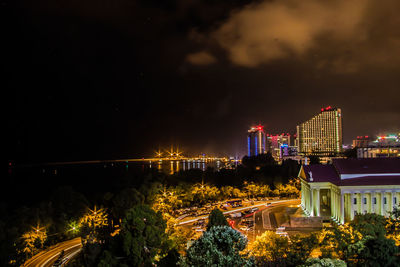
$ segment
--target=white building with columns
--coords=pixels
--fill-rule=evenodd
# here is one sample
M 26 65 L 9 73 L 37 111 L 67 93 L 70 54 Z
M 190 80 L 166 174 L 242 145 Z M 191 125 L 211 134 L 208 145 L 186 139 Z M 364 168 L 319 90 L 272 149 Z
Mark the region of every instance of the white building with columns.
M 301 205 L 305 212 L 310 216 L 320 216 L 326 218 L 330 218 L 340 223 L 344 223 L 352 220 L 357 213 L 374 213 L 386 216 L 392 211 L 394 206 L 398 206 L 400 198 L 400 158 L 376 158 L 372 159 L 334 159 L 331 165 L 303 165 L 299 173 L 299 177 L 301 181 Z

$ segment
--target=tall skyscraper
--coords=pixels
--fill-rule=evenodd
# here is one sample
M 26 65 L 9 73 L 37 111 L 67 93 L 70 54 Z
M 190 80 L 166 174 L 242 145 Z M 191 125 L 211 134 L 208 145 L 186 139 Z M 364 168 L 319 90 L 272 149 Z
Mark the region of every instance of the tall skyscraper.
M 320 113 L 309 120 L 297 126 L 297 134 L 299 150 L 300 153 L 306 155 L 316 155 L 327 156 L 336 154 L 342 152 L 342 117 L 340 108 L 333 108 L 330 106 L 322 108 Z
M 265 137 L 265 133 L 263 127 L 264 126 L 259 125 L 258 126 L 250 127 L 252 128 L 248 130 L 248 156 L 257 156 L 257 155 L 265 153 L 265 144 L 266 142 Z

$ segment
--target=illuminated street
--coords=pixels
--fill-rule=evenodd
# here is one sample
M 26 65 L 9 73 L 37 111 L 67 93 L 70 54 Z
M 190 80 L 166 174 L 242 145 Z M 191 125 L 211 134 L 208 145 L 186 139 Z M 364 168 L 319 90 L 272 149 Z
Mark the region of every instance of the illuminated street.
M 30 267 L 42 267 L 53 266 L 53 264 L 58 258 L 62 251 L 64 251 L 64 259 L 65 259 L 64 263 L 66 263 L 80 252 L 82 247 L 81 238 L 76 238 L 71 240 L 60 243 L 51 248 L 40 253 L 36 255 L 25 263 L 23 266 Z
M 227 215 L 250 210 L 253 208 L 258 208 L 258 210 L 252 213 L 247 214 L 240 218 L 232 219 L 234 228 L 240 231 L 247 236 L 250 242 L 254 241 L 256 236 L 263 234 L 266 230 L 274 231 L 283 224 L 288 223 L 288 215 L 285 213 L 287 208 L 293 208 L 297 210 L 300 203 L 300 199 L 292 199 L 288 200 L 268 200 L 259 202 L 256 204 L 238 208 L 223 212 L 224 215 Z M 192 226 L 196 222 L 200 220 L 204 220 L 208 218 L 209 215 L 199 216 L 199 217 L 183 219 L 178 225 L 185 226 L 185 225 Z M 250 218 L 254 223 L 254 228 L 250 230 L 241 230 L 240 222 Z M 298 233 L 302 231 L 302 229 L 292 230 L 288 232 Z

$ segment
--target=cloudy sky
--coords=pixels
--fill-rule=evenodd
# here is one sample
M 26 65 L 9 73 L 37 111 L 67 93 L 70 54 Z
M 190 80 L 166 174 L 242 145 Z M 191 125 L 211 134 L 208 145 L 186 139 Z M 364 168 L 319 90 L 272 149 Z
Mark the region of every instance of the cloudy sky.
M 84 1 L 38 0 L 3 0 L 2 4 L 6 12 L 7 28 L 3 35 L 3 87 L 7 89 L 6 106 L 9 159 L 25 161 L 96 159 L 150 156 L 157 149 L 177 145 L 189 154 L 206 153 L 241 156 L 245 153 L 247 128 L 255 123 L 263 123 L 269 133 L 294 132 L 297 124 L 309 118 L 328 105 L 343 108 L 344 141 L 349 144 L 354 136 L 379 134 L 400 131 L 400 28 L 400 1 L 347 0 L 327 1 L 307 0 L 241 1 L 181 0 L 88 0 Z

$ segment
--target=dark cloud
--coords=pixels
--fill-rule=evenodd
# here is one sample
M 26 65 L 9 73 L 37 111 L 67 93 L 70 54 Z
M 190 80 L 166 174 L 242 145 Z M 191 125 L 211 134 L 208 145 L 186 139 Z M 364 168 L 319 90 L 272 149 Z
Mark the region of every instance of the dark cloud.
M 214 56 L 207 52 L 203 51 L 200 52 L 192 53 L 187 56 L 186 60 L 190 63 L 196 65 L 208 65 L 214 63 L 216 60 Z
M 312 60 L 316 68 L 323 69 L 328 69 L 338 73 L 354 73 L 366 66 L 394 67 L 398 65 L 400 58 L 400 48 L 399 19 L 395 12 L 400 6 L 399 2 L 394 0 L 381 3 L 367 0 L 357 1 L 348 1 L 344 0 L 326 1 L 309 0 L 303 1 L 282 0 L 278 1 L 263 1 L 250 4 L 240 9 L 232 11 L 228 19 L 220 24 L 215 30 L 202 36 L 198 32 L 196 40 L 205 41 L 208 45 L 211 41 L 227 51 L 228 57 L 233 64 L 248 67 L 257 67 L 263 64 L 268 64 L 280 59 L 292 58 L 309 61 L 311 55 L 319 55 Z
M 138 157 L 150 154 L 159 147 L 168 147 L 172 144 L 178 145 L 189 154 L 204 153 L 242 155 L 246 152 L 245 134 L 248 127 L 255 123 L 264 123 L 269 132 L 294 132 L 297 124 L 311 117 L 323 106 L 337 106 L 343 109 L 345 142 L 350 142 L 353 136 L 399 130 L 400 113 L 399 106 L 400 21 L 396 13 L 400 6 L 397 1 L 323 1 L 309 0 L 301 1 L 279 0 L 274 1 L 142 0 L 93 1 L 5 0 L 8 25 L 4 31 L 3 84 L 7 92 L 7 129 L 11 158 L 27 160 Z

